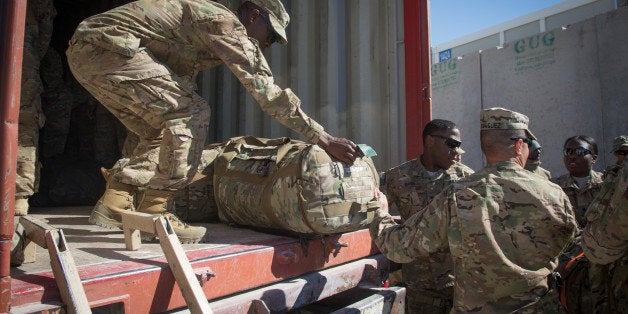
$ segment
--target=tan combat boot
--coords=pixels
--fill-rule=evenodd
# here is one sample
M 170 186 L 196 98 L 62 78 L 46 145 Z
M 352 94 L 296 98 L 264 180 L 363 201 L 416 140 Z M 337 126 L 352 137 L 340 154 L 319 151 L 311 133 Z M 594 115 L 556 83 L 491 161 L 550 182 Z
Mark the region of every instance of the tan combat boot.
M 169 221 L 181 243 L 186 244 L 197 243 L 202 239 L 206 231 L 205 227 L 191 226 L 181 220 L 173 213 L 167 211 L 168 202 L 174 197 L 175 191 L 159 190 L 147 189 L 138 207 L 139 212 L 162 216 Z
M 14 214 L 16 216 L 26 216 L 29 208 L 28 198 L 16 198 L 15 200 L 15 204 L 14 209 L 15 207 Z
M 93 210 L 88 221 L 92 224 L 111 229 L 122 229 L 121 214 L 122 211 L 129 210 L 133 211 L 134 209 L 133 197 L 135 188 L 134 186 L 118 182 L 113 180 L 108 182 L 108 186 L 103 195 L 98 201 Z

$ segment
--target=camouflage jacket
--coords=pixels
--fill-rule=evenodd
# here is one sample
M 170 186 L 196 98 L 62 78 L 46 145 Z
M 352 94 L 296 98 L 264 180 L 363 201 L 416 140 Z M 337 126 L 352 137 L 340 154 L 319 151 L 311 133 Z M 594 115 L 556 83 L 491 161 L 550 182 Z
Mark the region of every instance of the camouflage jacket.
M 609 166 L 603 171 L 602 176 L 602 180 L 605 181 L 612 181 L 617 176 L 619 171 L 623 168 L 623 164 L 617 165 L 619 164 L 614 164 Z
M 549 180 L 551 179 L 551 175 L 550 171 L 547 170 L 541 167 L 540 168 L 541 162 L 539 161 L 535 161 L 527 160 L 525 167 L 525 169 L 540 176 L 545 179 Z
M 402 220 L 404 221 L 427 206 L 432 199 L 446 187 L 455 181 L 472 174 L 473 170 L 461 163 L 456 163 L 446 170 L 440 169 L 432 179 L 419 159 L 414 159 L 391 169 L 385 173 L 384 186 L 390 207 L 395 206 L 400 212 Z M 424 299 L 428 297 L 446 299 L 451 303 L 451 291 L 442 290 L 453 285 L 453 264 L 449 250 L 445 249 L 438 252 L 432 252 L 428 255 L 422 256 L 409 263 L 403 264 L 403 280 L 406 286 L 408 293 L 407 301 L 410 308 L 414 308 L 416 302 L 425 303 L 434 303 L 417 298 L 416 294 L 421 293 Z M 422 311 L 432 310 L 432 308 L 419 307 Z M 427 291 L 431 291 L 431 295 Z
M 599 195 L 592 203 L 587 212 L 586 217 L 589 223 L 583 231 L 583 247 L 588 258 L 592 261 L 601 264 L 607 264 L 615 261 L 628 253 L 628 159 L 626 159 L 615 177 L 610 180 L 606 180 L 602 185 Z
M 408 262 L 420 255 L 446 248 L 450 250 L 453 257 L 455 282 L 454 311 L 510 312 L 534 302 L 548 291 L 547 277 L 557 265 L 557 259 L 566 245 L 572 241 L 577 227 L 572 208 L 567 197 L 559 187 L 532 174 L 513 162 L 498 162 L 487 166 L 481 171 L 450 185 L 431 202 L 422 215 L 416 214 L 398 226 L 387 213 L 379 211 L 370 228 L 371 235 L 382 253 L 392 260 L 398 262 Z
M 574 210 L 578 223 L 581 228 L 586 225 L 585 213 L 587 209 L 600 190 L 602 182 L 602 174 L 591 169 L 590 178 L 585 187 L 580 188 L 574 179 L 568 173 L 552 180 L 555 183 L 559 185 L 568 196 Z
M 611 312 L 620 312 L 625 310 L 628 304 L 628 265 L 628 160 L 627 158 L 613 176 L 604 181 L 598 197 L 593 201 L 586 214 L 588 222 L 582 233 L 582 246 L 586 256 L 591 262 L 599 264 L 611 264 L 605 281 L 607 297 Z
M 324 128 L 307 116 L 300 108 L 301 100 L 289 89 L 282 89 L 274 83 L 273 75 L 259 45 L 255 39 L 249 37 L 244 26 L 233 12 L 215 1 L 201 0 L 141 0 L 126 4 L 84 20 L 77 28 L 71 42 L 83 41 L 131 58 L 141 49 L 147 49 L 154 58 L 167 67 L 157 66 L 151 71 L 134 72 L 121 69 L 111 69 L 110 74 L 120 81 L 140 79 L 175 73 L 189 85 L 194 85 L 196 75 L 203 70 L 223 64 L 229 68 L 252 95 L 266 113 L 275 118 L 287 127 L 299 132 L 312 143 L 316 143 Z
M 413 214 L 421 210 L 439 193 L 447 186 L 456 181 L 473 173 L 474 171 L 462 163 L 456 163 L 446 170 L 440 169 L 437 173 L 434 178 L 430 178 L 428 172 L 419 159 L 413 159 L 386 171 L 384 180 L 385 184 L 385 191 L 390 205 L 394 205 L 399 210 L 402 220 L 406 220 Z

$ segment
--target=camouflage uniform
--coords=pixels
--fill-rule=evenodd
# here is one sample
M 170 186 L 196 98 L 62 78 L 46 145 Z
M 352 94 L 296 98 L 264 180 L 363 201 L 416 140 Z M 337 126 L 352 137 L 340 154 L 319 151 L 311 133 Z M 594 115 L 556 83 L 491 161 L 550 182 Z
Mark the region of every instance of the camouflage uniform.
M 453 258 L 455 283 L 453 312 L 467 312 L 471 311 L 505 313 L 516 311 L 526 312 L 548 310 L 557 304 L 550 298 L 553 294 L 550 278 L 560 252 L 572 240 L 577 227 L 572 208 L 567 197 L 557 185 L 539 178 L 512 161 L 502 161 L 489 164 L 481 171 L 452 184 L 434 198 L 422 213 L 415 214 L 399 226 L 386 212 L 378 211 L 370 229 L 371 235 L 382 253 L 392 260 L 401 263 L 409 262 L 417 257 L 448 248 Z M 534 137 L 527 129 L 528 118 L 523 115 L 500 108 L 482 110 L 482 129 L 525 129 L 530 139 Z
M 624 161 L 615 177 L 603 183 L 599 196 L 593 201 L 586 214 L 588 223 L 583 231 L 582 244 L 586 256 L 593 263 L 607 266 L 607 272 L 603 282 L 607 287 L 606 292 L 608 300 L 608 311 L 614 313 L 625 311 L 628 307 L 628 183 L 628 159 Z
M 590 204 L 599 192 L 602 184 L 602 174 L 598 172 L 591 170 L 590 179 L 583 188 L 578 187 L 577 182 L 568 174 L 566 174 L 551 180 L 560 186 L 568 196 L 574 210 L 579 226 L 583 228 L 586 224 L 585 212 Z
M 612 181 L 623 166 L 619 159 L 615 164 L 608 166 L 604 171 L 602 177 L 603 181 Z M 621 135 L 613 139 L 613 145 L 612 154 L 624 147 L 628 147 L 628 135 Z
M 524 168 L 529 171 L 536 174 L 541 177 L 545 179 L 550 180 L 551 179 L 551 175 L 550 171 L 547 170 L 541 167 L 540 168 L 541 162 L 537 160 L 535 161 L 528 159 L 526 163 Z
M 42 111 L 41 98 L 43 87 L 40 75 L 40 63 L 46 53 L 52 34 L 52 24 L 56 11 L 51 0 L 28 0 L 24 34 L 24 40 L 20 102 L 20 109 L 18 121 L 18 145 L 16 171 L 14 216 L 26 215 L 28 210 L 28 198 L 37 192 L 39 184 L 39 174 L 40 164 L 38 158 L 39 129 L 44 125 L 45 119 Z M 10 262 L 11 266 L 20 266 L 24 259 L 24 250 L 25 242 L 23 229 L 19 223 L 19 217 L 14 217 L 14 231 L 11 242 L 11 251 Z
M 385 190 L 390 206 L 396 206 L 399 210 L 403 222 L 427 206 L 431 200 L 447 186 L 456 181 L 473 173 L 472 169 L 461 163 L 456 163 L 446 170 L 442 169 L 438 170 L 434 177 L 430 177 L 427 170 L 418 159 L 414 159 L 389 170 L 385 174 Z M 412 313 L 448 313 L 453 303 L 453 293 L 452 262 L 451 255 L 447 249 L 418 257 L 413 261 L 402 265 L 404 282 L 407 290 L 407 308 Z
M 415 214 L 402 225 L 396 225 L 390 216 L 380 214 L 371 227 L 371 233 L 377 245 L 386 256 L 397 262 L 408 262 L 419 256 L 449 248 L 453 257 L 455 282 L 454 311 L 471 311 L 510 312 L 535 301 L 548 291 L 547 277 L 557 264 L 557 257 L 565 246 L 572 238 L 577 227 L 569 201 L 562 191 L 555 185 L 539 179 L 512 162 L 500 162 L 486 166 L 483 170 L 449 186 L 430 203 L 423 214 Z
M 583 228 L 586 224 L 586 213 L 587 209 L 599 192 L 602 185 L 602 174 L 591 170 L 590 179 L 587 183 L 584 188 L 580 189 L 576 181 L 568 174 L 559 177 L 551 180 L 559 185 L 568 196 L 575 212 L 579 227 Z M 594 312 L 606 306 L 604 279 L 604 275 L 607 271 L 607 267 L 601 265 L 589 264 L 588 271 L 588 282 L 589 288 L 585 294 L 581 295 L 579 305 L 567 305 L 571 307 L 580 307 L 585 312 Z M 572 259 L 582 252 L 581 241 L 579 234 L 574 241 L 565 251 L 560 258 L 560 262 L 559 269 L 561 269 Z
M 258 102 L 263 110 L 286 126 L 298 132 L 311 142 L 316 143 L 324 128 L 308 117 L 300 108 L 300 99 L 289 89 L 282 89 L 275 84 L 271 71 L 256 40 L 248 37 L 246 30 L 235 14 L 217 2 L 202 0 L 143 0 L 130 3 L 87 19 L 80 24 L 71 40 L 67 55 L 72 72 L 82 85 L 118 118 L 133 133 L 139 136 L 139 142 L 127 165 L 112 178 L 119 182 L 161 190 L 183 187 L 193 176 L 197 168 L 207 132 L 209 117 L 209 106 L 195 91 L 194 79 L 199 71 L 225 63 Z M 286 25 L 289 20 L 286 14 L 284 21 Z M 272 24 L 277 19 L 271 15 Z
M 41 108 L 41 95 L 43 88 L 40 76 L 40 63 L 46 53 L 52 34 L 52 24 L 56 11 L 51 0 L 28 0 L 25 25 L 24 46 L 20 102 L 20 110 L 18 124 L 18 146 L 16 186 L 15 197 L 25 199 L 31 196 L 37 191 L 39 166 L 37 147 L 38 148 L 39 130 L 44 124 L 45 119 Z

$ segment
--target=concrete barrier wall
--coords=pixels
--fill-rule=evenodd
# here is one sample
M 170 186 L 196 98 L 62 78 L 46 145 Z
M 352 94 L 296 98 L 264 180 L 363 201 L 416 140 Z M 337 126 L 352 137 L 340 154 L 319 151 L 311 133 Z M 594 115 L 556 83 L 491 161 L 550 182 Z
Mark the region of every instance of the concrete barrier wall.
M 474 169 L 479 169 L 483 166 L 482 154 L 480 146 L 478 123 L 477 119 L 481 106 L 481 85 L 480 66 L 480 53 L 472 53 L 460 59 L 452 59 L 432 66 L 432 84 L 433 100 L 432 117 L 454 121 L 461 130 L 462 147 L 466 152 L 463 156 L 463 162 Z
M 454 62 L 458 71 L 451 83 L 441 83 L 447 80 L 447 74 L 438 72 L 442 64 L 436 64 L 433 73 L 433 95 L 434 117 L 449 119 L 460 125 L 463 133 L 463 147 L 467 152 L 462 160 L 474 169 L 479 169 L 484 163 L 479 147 L 479 109 L 498 106 L 522 112 L 530 117 L 530 126 L 544 148 L 542 156 L 543 167 L 551 171 L 554 177 L 565 173 L 562 155 L 562 148 L 565 138 L 580 134 L 591 136 L 597 141 L 599 149 L 599 159 L 594 169 L 601 171 L 616 160 L 610 152 L 612 140 L 616 135 L 628 133 L 625 122 L 628 115 L 628 62 L 625 57 L 628 53 L 626 34 L 628 27 L 628 8 L 621 8 L 565 28 L 556 29 L 509 43 L 500 48 L 494 48 L 475 54 L 466 55 Z

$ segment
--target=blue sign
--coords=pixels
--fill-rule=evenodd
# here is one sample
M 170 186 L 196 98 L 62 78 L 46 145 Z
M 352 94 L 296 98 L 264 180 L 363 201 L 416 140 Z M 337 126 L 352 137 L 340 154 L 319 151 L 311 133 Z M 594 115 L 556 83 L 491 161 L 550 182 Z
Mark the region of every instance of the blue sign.
M 439 62 L 442 62 L 451 59 L 452 55 L 451 54 L 451 49 L 446 49 L 448 50 L 440 51 L 439 54 Z

